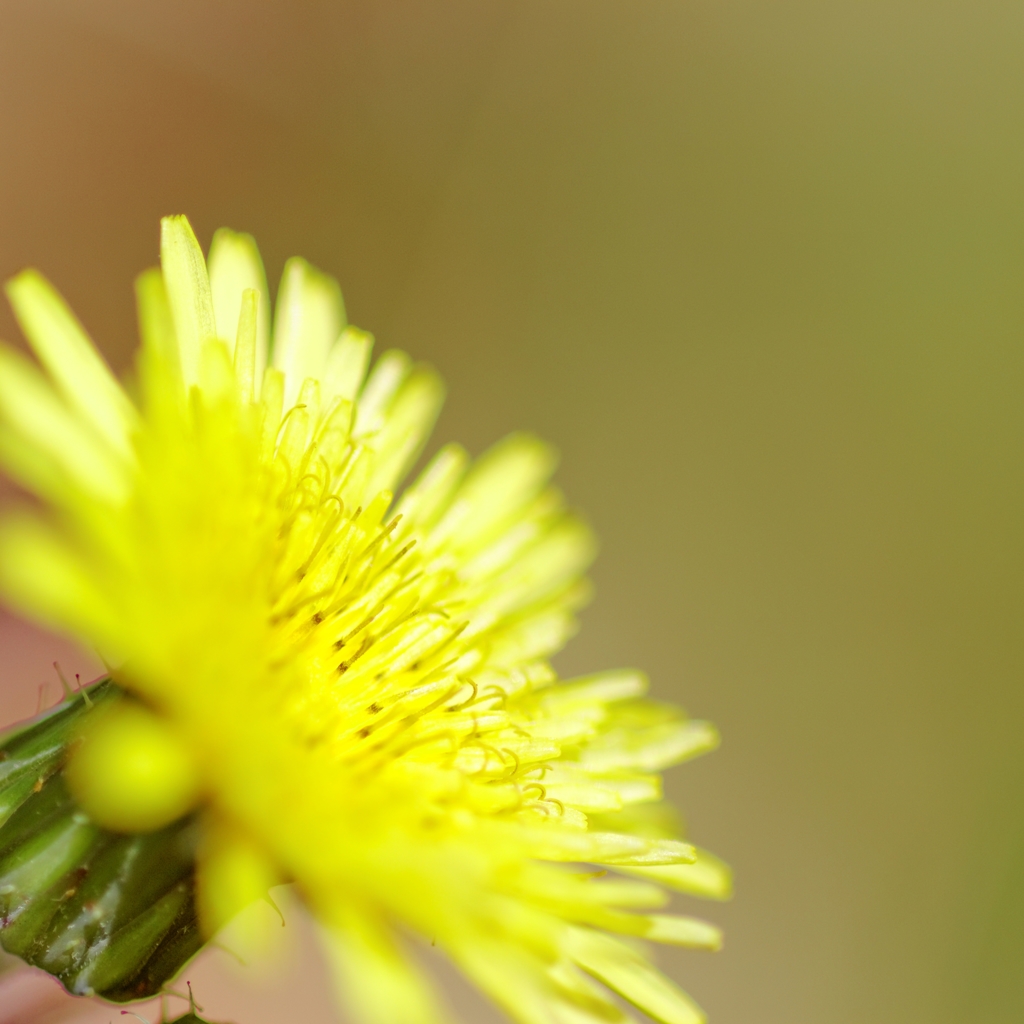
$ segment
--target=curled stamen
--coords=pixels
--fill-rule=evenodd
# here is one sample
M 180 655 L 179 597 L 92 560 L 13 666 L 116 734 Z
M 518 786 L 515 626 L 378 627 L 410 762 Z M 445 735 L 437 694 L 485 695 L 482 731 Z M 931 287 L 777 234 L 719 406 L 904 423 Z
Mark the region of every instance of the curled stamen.
M 492 710 L 504 709 L 507 704 L 508 696 L 501 688 L 493 684 L 491 684 L 478 693 L 466 706 L 473 704 L 482 704 L 490 700 L 494 700 L 498 703 Z
M 388 735 L 381 740 L 382 747 L 392 743 L 400 736 L 405 734 L 422 719 L 447 701 L 458 688 L 457 686 L 443 693 L 440 697 L 418 710 L 403 714 L 403 703 L 400 699 L 370 725 L 364 726 L 357 733 L 362 738 L 385 732 L 385 727 L 392 726 Z M 450 732 L 454 735 L 454 730 L 445 730 L 441 731 L 428 731 L 426 735 L 413 742 L 413 746 L 429 742 L 443 732 Z M 392 756 L 399 756 L 393 749 Z
M 484 761 L 482 766 L 470 774 L 477 775 L 481 775 L 488 772 L 488 759 L 487 754 L 492 754 L 497 758 L 503 769 L 507 766 L 505 759 L 502 755 L 501 751 L 479 739 L 475 739 L 464 744 L 464 748 L 478 748 L 484 752 Z
M 366 652 L 373 643 L 373 638 L 366 636 L 356 653 L 349 659 L 340 663 L 337 668 L 337 673 L 342 676 L 352 664 Z
M 410 551 L 416 546 L 417 542 L 415 538 L 409 541 L 394 555 L 392 559 L 381 567 L 381 572 L 389 570 Z
M 447 740 L 450 746 L 445 767 L 450 769 L 463 746 L 454 730 L 448 729 L 424 736 L 416 737 L 399 747 L 390 748 L 389 756 L 399 758 L 414 749 L 441 740 Z M 383 746 L 380 750 L 384 750 Z
M 343 514 L 343 504 L 337 498 L 339 506 L 338 510 L 331 514 L 321 531 L 307 558 L 297 571 L 300 578 L 306 574 L 313 562 L 324 546 L 330 536 L 335 533 L 336 527 Z M 321 508 L 326 503 L 322 501 Z
M 471 680 L 463 680 L 461 685 L 471 687 L 472 692 L 467 700 L 459 704 L 450 705 L 446 710 L 453 713 L 461 711 L 470 706 L 476 701 L 477 695 L 477 684 Z
M 351 475 L 365 448 L 359 445 L 351 445 L 340 463 L 334 481 L 334 489 L 340 492 L 347 484 Z M 359 507 L 353 517 L 352 522 L 357 519 L 363 508 Z
M 558 817 L 564 817 L 565 811 L 565 806 L 561 801 L 555 798 L 546 798 L 537 802 L 539 806 L 545 807 L 545 813 L 547 805 L 553 804 L 558 808 Z
M 306 405 L 302 403 L 293 406 L 284 414 L 278 427 L 275 437 L 275 452 L 279 445 L 282 434 L 290 417 L 298 411 L 306 409 Z M 287 465 L 287 461 L 283 459 L 280 460 Z
M 344 515 L 345 506 L 343 501 L 339 495 L 335 493 L 329 493 L 323 500 L 323 504 L 326 505 L 332 502 L 336 503 L 339 511 L 339 515 Z
M 274 613 L 268 621 L 273 625 L 277 625 L 296 618 L 302 610 L 308 606 L 333 595 L 333 587 L 327 587 L 317 591 L 297 596 L 293 603 Z M 325 610 L 319 613 L 321 622 L 329 616 L 329 612 Z
M 390 535 L 398 521 L 397 516 L 389 525 L 380 529 L 376 536 L 359 555 L 359 559 L 371 559 L 374 549 L 381 545 L 386 538 Z
M 502 753 L 508 754 L 514 760 L 514 766 L 512 770 L 508 775 L 508 778 L 513 778 L 520 771 L 521 763 L 519 756 L 512 750 L 508 748 L 501 748 Z
M 310 507 L 314 507 L 323 503 L 329 484 L 329 477 L 322 478 L 312 472 L 307 470 L 296 482 L 296 491 L 302 493 L 304 484 L 308 481 L 318 486 L 320 492 L 318 496 L 311 500 Z
M 524 798 L 525 799 L 528 793 L 532 791 L 536 791 L 540 794 L 536 799 L 537 802 L 542 802 L 547 799 L 545 787 L 539 783 L 534 782 L 520 788 L 520 791 Z

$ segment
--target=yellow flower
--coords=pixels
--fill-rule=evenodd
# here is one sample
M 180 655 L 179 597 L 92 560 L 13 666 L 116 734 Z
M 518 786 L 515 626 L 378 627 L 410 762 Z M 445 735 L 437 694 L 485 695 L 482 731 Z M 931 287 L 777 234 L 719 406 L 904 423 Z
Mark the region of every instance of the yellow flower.
M 680 841 L 661 797 L 660 770 L 714 747 L 715 730 L 645 696 L 646 680 L 630 670 L 559 682 L 546 660 L 570 635 L 594 548 L 590 532 L 551 485 L 553 452 L 532 436 L 510 436 L 474 462 L 457 446 L 443 447 L 397 501 L 392 496 L 424 446 L 444 397 L 436 372 L 390 350 L 369 369 L 372 337 L 348 325 L 337 283 L 297 258 L 286 264 L 271 330 L 263 263 L 250 236 L 218 231 L 206 261 L 185 217 L 162 222 L 161 268 L 137 281 L 142 344 L 132 396 L 116 381 L 63 301 L 38 273 L 28 270 L 9 283 L 8 294 L 42 370 L 9 348 L 0 348 L 0 458 L 10 474 L 42 499 L 43 510 L 8 518 L 0 536 L 0 583 L 9 600 L 39 620 L 96 645 L 131 698 L 102 711 L 68 771 L 71 788 L 94 822 L 123 831 L 148 832 L 200 806 L 204 832 L 198 868 L 200 907 L 208 933 L 278 881 L 292 881 L 320 922 L 342 997 L 371 1024 L 428 1024 L 446 1019 L 407 947 L 418 939 L 435 945 L 518 1022 L 558 1024 L 629 1020 L 607 988 L 665 1024 L 703 1020 L 693 1002 L 650 964 L 635 938 L 714 949 L 720 933 L 700 920 L 663 913 L 668 888 L 716 898 L 728 895 L 728 872 L 720 862 Z

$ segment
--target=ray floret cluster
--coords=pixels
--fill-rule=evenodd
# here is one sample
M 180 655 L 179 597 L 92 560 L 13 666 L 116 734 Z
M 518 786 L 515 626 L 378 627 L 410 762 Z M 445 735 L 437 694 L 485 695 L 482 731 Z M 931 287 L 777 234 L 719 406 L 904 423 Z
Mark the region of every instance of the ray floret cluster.
M 162 222 L 161 265 L 137 279 L 141 347 L 131 383 L 119 384 L 55 289 L 34 270 L 9 282 L 8 295 L 37 362 L 0 346 L 0 461 L 40 503 L 6 519 L 0 536 L 0 586 L 12 605 L 100 650 L 121 696 L 91 715 L 65 774 L 81 816 L 118 833 L 152 834 L 192 815 L 199 825 L 196 872 L 200 917 L 208 935 L 277 882 L 292 882 L 319 922 L 341 996 L 366 1024 L 435 1024 L 448 1018 L 410 947 L 432 943 L 521 1024 L 580 1024 L 631 1019 L 628 1002 L 662 1024 L 702 1021 L 697 1005 L 652 966 L 640 940 L 716 949 L 719 931 L 702 920 L 665 912 L 670 890 L 722 899 L 730 887 L 725 865 L 683 841 L 661 791 L 660 771 L 716 746 L 714 728 L 646 697 L 647 680 L 631 670 L 560 682 L 547 660 L 571 635 L 595 546 L 590 532 L 552 485 L 553 451 L 532 436 L 512 435 L 474 461 L 457 445 L 442 446 L 410 485 L 398 490 L 426 443 L 445 393 L 437 373 L 392 350 L 371 363 L 372 336 L 347 324 L 338 284 L 299 258 L 287 262 L 272 317 L 263 266 L 252 238 L 221 229 L 205 257 L 185 217 Z

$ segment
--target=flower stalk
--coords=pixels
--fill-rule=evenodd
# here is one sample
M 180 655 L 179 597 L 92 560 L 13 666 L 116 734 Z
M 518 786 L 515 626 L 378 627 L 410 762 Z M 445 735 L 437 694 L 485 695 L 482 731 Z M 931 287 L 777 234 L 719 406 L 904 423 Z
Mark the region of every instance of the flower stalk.
M 195 903 L 195 869 L 196 822 L 190 816 L 152 834 L 119 834 L 95 825 L 79 807 L 69 791 L 63 770 L 87 718 L 120 696 L 117 686 L 105 678 L 0 740 L 0 941 L 6 951 L 52 974 L 74 995 L 96 995 L 117 1003 L 155 996 L 202 944 Z

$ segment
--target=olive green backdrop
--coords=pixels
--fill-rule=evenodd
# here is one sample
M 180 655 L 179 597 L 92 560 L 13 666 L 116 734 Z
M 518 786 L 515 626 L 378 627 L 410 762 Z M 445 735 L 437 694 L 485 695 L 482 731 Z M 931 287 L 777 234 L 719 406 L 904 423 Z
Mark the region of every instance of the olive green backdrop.
M 533 428 L 562 449 L 561 482 L 602 536 L 595 601 L 560 665 L 568 673 L 630 663 L 649 669 L 658 693 L 721 725 L 722 751 L 670 776 L 696 837 L 736 865 L 737 899 L 709 914 L 728 928 L 724 953 L 667 955 L 662 960 L 721 1024 L 1000 1024 L 1024 1020 L 1024 635 L 1024 475 L 1024 6 L 991 0 L 621 0 L 411 0 L 130 3 L 126 0 L 0 2 L 0 274 L 34 262 L 58 283 L 119 370 L 133 347 L 132 275 L 156 260 L 160 214 L 188 212 L 204 244 L 220 223 L 256 233 L 274 281 L 286 257 L 300 252 L 341 279 L 353 321 L 441 368 L 452 390 L 438 433 L 478 450 L 514 427 Z M 209 1010 L 243 1023 L 327 1019 L 327 1001 L 300 956 L 288 979 L 245 986 L 222 965 L 205 965 Z M 6 717 L 31 711 L 52 645 L 10 619 L 2 627 Z M 456 985 L 469 1024 L 495 1019 Z M 17 335 L 5 309 L 0 334 Z

